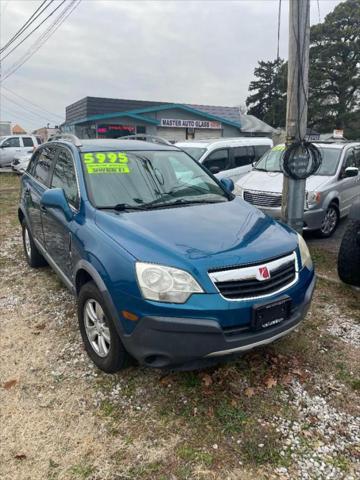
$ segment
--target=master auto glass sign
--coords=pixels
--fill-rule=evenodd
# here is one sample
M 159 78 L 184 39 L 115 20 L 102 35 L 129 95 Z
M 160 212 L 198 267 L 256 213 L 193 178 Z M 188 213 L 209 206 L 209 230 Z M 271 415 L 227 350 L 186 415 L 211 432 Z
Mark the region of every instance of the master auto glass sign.
M 200 120 L 194 120 L 174 119 L 162 118 L 160 121 L 160 127 L 183 128 L 189 128 L 218 129 L 222 128 L 221 122 L 214 121 Z

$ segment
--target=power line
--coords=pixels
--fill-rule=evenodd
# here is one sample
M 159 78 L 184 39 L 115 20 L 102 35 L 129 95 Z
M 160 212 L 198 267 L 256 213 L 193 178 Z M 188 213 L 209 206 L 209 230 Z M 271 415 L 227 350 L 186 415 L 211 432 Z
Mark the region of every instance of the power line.
M 3 80 L 5 80 L 14 73 L 29 59 L 37 52 L 56 31 L 69 16 L 78 6 L 81 2 L 81 0 L 72 0 L 72 3 L 64 9 L 61 13 L 42 35 L 37 39 L 33 45 L 23 57 L 17 62 L 12 65 L 5 73 Z
M 25 97 L 21 95 L 16 93 L 8 88 L 3 86 L 4 89 L 8 92 L 26 102 L 34 107 L 39 109 L 54 117 L 58 117 L 59 119 L 63 120 L 64 117 L 60 115 L 54 113 L 29 100 Z
M 1 53 L 7 48 L 20 36 L 27 30 L 30 26 L 51 4 L 55 0 L 51 0 L 47 5 L 46 2 L 48 0 L 44 0 L 42 3 L 22 26 L 8 41 L 0 50 Z M 39 11 L 45 4 L 45 8 L 41 11 L 39 13 Z
M 25 41 L 37 30 L 46 22 L 48 18 L 49 18 L 64 4 L 66 0 L 62 0 L 62 2 L 46 17 L 24 38 L 3 57 L 2 60 L 6 59 L 10 54 L 14 51 Z
M 36 116 L 43 119 L 49 120 L 49 116 L 48 115 L 40 114 L 39 113 L 29 109 L 24 106 L 18 102 L 17 102 L 7 96 L 8 95 L 2 94 L 3 98 L 4 98 L 14 104 L 21 108 L 32 115 Z

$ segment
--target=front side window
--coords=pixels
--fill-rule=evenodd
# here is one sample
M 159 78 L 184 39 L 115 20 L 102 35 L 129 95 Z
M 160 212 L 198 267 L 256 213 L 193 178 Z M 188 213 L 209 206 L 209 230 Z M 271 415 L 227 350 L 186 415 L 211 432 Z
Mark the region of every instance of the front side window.
M 58 156 L 53 173 L 51 185 L 51 188 L 62 188 L 68 201 L 73 207 L 78 208 L 79 200 L 78 193 L 75 170 L 74 163 L 70 152 L 64 149 L 61 149 Z
M 343 170 L 344 170 L 349 167 L 355 167 L 356 165 L 356 160 L 355 153 L 353 149 L 346 151 L 344 162 L 343 165 Z
M 131 151 L 92 152 L 82 153 L 83 170 L 89 197 L 94 206 L 98 208 L 113 208 L 120 205 L 129 206 L 136 208 L 155 208 L 165 205 L 191 203 L 214 203 L 228 200 L 228 196 L 215 180 L 211 178 L 201 166 L 184 152 L 164 151 Z
M 204 160 L 203 165 L 209 170 L 213 173 L 217 173 L 230 168 L 229 153 L 227 149 L 221 149 L 213 152 Z
M 55 153 L 54 147 L 47 147 L 40 150 L 36 155 L 33 161 L 30 170 L 30 172 L 41 184 L 48 185 L 49 175 L 54 159 Z
M 20 142 L 19 137 L 11 137 L 13 138 L 9 138 L 3 142 L 2 146 L 6 148 L 13 148 L 20 147 Z
M 254 150 L 252 146 L 240 146 L 242 147 L 237 147 L 233 148 L 234 163 L 235 167 L 239 167 L 248 165 L 252 163 L 253 163 L 254 159 L 255 159 Z

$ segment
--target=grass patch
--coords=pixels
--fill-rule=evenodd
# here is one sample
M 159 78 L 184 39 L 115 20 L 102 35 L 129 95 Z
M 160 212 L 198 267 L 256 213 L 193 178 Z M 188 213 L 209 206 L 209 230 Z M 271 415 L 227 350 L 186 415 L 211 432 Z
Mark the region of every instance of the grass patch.
M 196 449 L 188 445 L 183 445 L 178 448 L 176 452 L 179 458 L 187 462 L 191 463 L 195 462 L 200 463 L 208 467 L 212 466 L 213 460 L 213 456 L 211 453 Z
M 242 437 L 241 450 L 247 462 L 253 465 L 259 465 L 270 464 L 274 466 L 288 466 L 290 463 L 290 451 L 284 456 L 280 455 L 281 449 L 281 443 L 279 435 L 274 428 L 269 426 L 263 427 L 258 423 L 252 422 L 248 422 L 245 429 Z
M 74 478 L 86 479 L 96 470 L 91 465 L 85 464 L 78 464 L 73 466 L 70 468 L 70 472 Z
M 222 430 L 226 433 L 234 433 L 239 432 L 243 429 L 243 425 L 247 417 L 246 413 L 240 408 L 236 404 L 233 405 L 227 401 L 223 401 L 216 409 L 215 414 L 221 426 Z

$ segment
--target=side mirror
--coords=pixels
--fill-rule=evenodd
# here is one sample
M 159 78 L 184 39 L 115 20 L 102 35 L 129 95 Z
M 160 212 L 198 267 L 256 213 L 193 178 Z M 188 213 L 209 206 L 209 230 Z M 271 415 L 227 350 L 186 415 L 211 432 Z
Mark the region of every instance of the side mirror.
M 345 178 L 354 177 L 358 175 L 359 171 L 360 170 L 356 167 L 347 167 L 344 172 L 344 175 L 343 175 Z
M 222 185 L 225 189 L 227 191 L 231 193 L 234 189 L 234 183 L 232 179 L 228 178 L 224 178 L 220 180 L 220 181 Z
M 209 169 L 210 172 L 215 175 L 216 174 L 220 172 L 221 170 L 219 166 L 211 166 Z
M 45 191 L 41 198 L 41 205 L 46 208 L 52 208 L 57 209 L 62 211 L 67 221 L 70 221 L 73 217 L 73 213 L 69 205 L 64 193 L 63 189 L 57 188 L 49 189 Z

